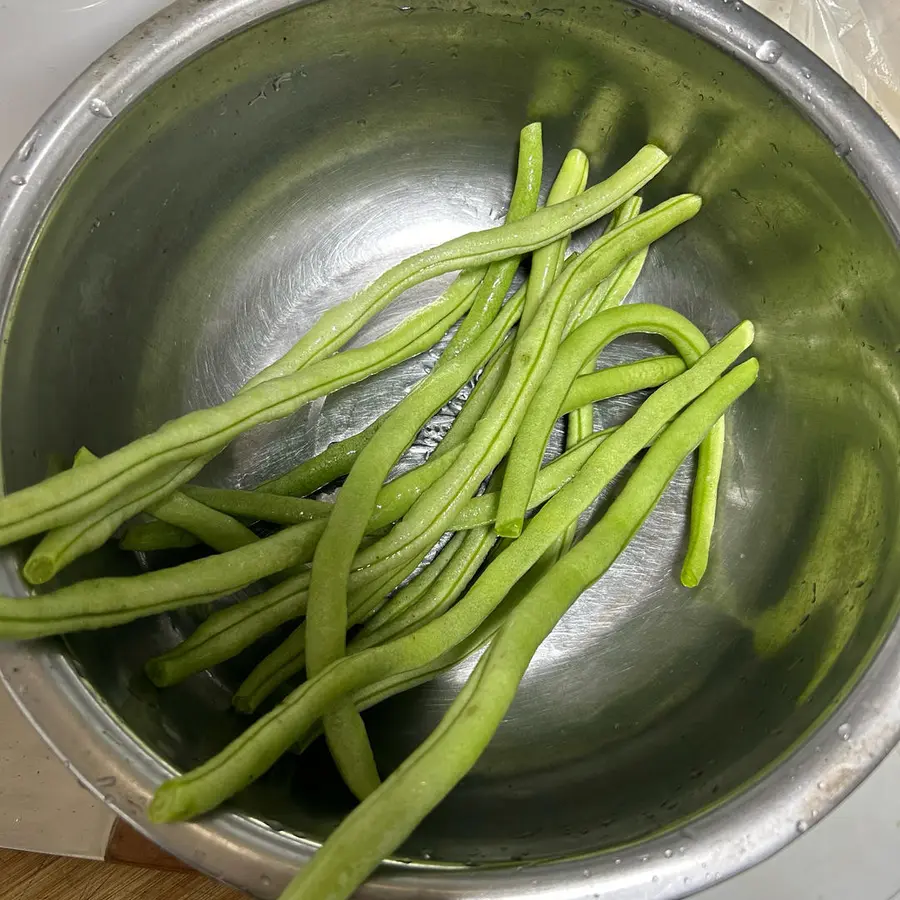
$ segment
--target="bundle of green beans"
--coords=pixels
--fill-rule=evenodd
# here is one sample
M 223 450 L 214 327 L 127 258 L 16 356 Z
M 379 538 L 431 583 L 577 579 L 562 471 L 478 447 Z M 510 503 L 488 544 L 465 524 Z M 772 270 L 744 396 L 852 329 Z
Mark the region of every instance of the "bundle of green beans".
M 22 572 L 35 585 L 106 541 L 139 512 L 148 517 L 127 527 L 119 546 L 129 552 L 203 546 L 205 556 L 137 576 L 91 579 L 40 596 L 0 598 L 0 639 L 27 639 L 115 625 L 220 598 L 262 580 L 267 589 L 211 613 L 181 645 L 147 662 L 148 677 L 162 688 L 223 662 L 289 622 L 294 630 L 254 669 L 233 696 L 236 710 L 270 709 L 213 760 L 160 786 L 149 809 L 154 822 L 180 821 L 212 810 L 267 771 L 280 756 L 324 734 L 341 775 L 361 801 L 283 896 L 346 898 L 473 766 L 499 724 L 537 647 L 580 593 L 606 571 L 649 514 L 683 459 L 699 446 L 683 584 L 697 585 L 708 566 L 725 435 L 724 412 L 757 378 L 755 358 L 731 368 L 754 339 L 751 323 L 740 323 L 715 346 L 684 316 L 659 304 L 622 304 L 641 273 L 650 245 L 701 210 L 699 197 L 683 194 L 643 212 L 637 192 L 668 163 L 665 152 L 648 145 L 614 175 L 588 189 L 588 157 L 572 149 L 540 207 L 543 152 L 540 124 L 522 130 L 514 188 L 505 224 L 456 239 L 413 256 L 325 315 L 288 353 L 218 407 L 192 412 L 102 458 L 82 448 L 71 469 L 0 500 L 0 542 L 44 534 Z M 360 432 L 250 492 L 187 484 L 233 437 L 436 346 L 449 333 L 433 369 L 397 405 Z M 423 683 L 480 650 L 483 654 L 456 701 L 427 741 L 382 784 L 360 711 Z M 341 349 L 368 320 L 408 288 L 453 270 L 460 273 L 444 294 L 383 337 L 352 351 Z M 389 476 L 425 426 L 476 377 L 451 426 L 425 461 L 396 478 Z M 636 332 L 660 335 L 676 352 L 596 370 L 596 359 L 611 341 Z M 646 451 L 624 490 L 580 541 L 577 522 L 611 480 Z M 651 390 L 624 425 L 594 430 L 599 401 Z M 608 229 L 579 253 L 570 253 L 572 234 L 612 212 Z M 565 452 L 546 460 L 554 423 L 568 416 Z M 310 496 L 340 478 L 347 479 L 330 501 Z M 507 296 L 526 256 L 531 266 L 522 288 Z M 261 537 L 256 521 L 279 529 Z

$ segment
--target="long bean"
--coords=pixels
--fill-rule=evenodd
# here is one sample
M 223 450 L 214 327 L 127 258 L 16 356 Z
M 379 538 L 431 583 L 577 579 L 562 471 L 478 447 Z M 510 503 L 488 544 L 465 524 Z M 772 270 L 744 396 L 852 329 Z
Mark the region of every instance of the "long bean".
M 319 897 L 335 900 L 347 899 L 384 858 L 390 855 L 474 765 L 499 726 L 538 647 L 581 593 L 605 572 L 630 541 L 662 495 L 677 468 L 729 406 L 756 378 L 755 362 L 737 368 L 669 426 L 638 467 L 604 517 L 580 544 L 562 558 L 521 602 L 500 629 L 468 683 L 430 737 L 396 771 L 384 785 L 344 820 L 283 893 L 282 900 Z
M 185 487 L 183 491 L 214 509 L 234 515 L 248 517 L 278 524 L 292 524 L 330 514 L 332 504 L 282 495 L 299 492 L 317 481 L 317 477 L 303 475 L 301 465 L 280 478 L 263 484 L 252 491 Z M 397 505 L 404 513 L 409 505 L 400 494 L 412 489 L 417 494 L 446 470 L 451 461 L 444 456 L 451 450 L 456 453 L 484 413 L 496 388 L 507 372 L 512 343 L 508 340 L 488 363 L 450 428 L 425 463 L 387 484 L 377 503 L 378 508 Z M 200 541 L 189 532 L 160 521 L 130 525 L 120 543 L 121 549 L 141 552 L 194 546 Z M 355 444 L 351 455 L 334 457 L 335 464 L 329 471 L 337 477 L 348 473 L 356 456 L 374 435 L 382 423 L 380 418 L 367 432 L 364 439 Z M 647 384 L 640 383 L 640 387 L 657 386 L 659 374 L 647 370 Z M 605 386 L 598 384 L 595 389 L 603 390 Z M 642 378 L 635 372 L 638 384 Z
M 310 558 L 321 532 L 319 523 L 314 522 L 288 528 L 268 538 L 223 554 L 189 562 L 179 566 L 134 576 L 91 579 L 43 595 L 24 597 L 0 597 L 0 639 L 29 639 L 84 630 L 110 627 L 162 612 L 216 599 Z
M 149 512 L 180 532 L 188 522 L 204 542 L 219 552 L 226 552 L 256 541 L 258 537 L 245 526 L 222 511 L 212 509 L 180 493 L 175 493 L 156 504 Z M 88 535 L 89 530 L 97 525 L 96 513 L 87 518 L 49 532 L 31 553 L 23 568 L 23 575 L 28 582 L 35 585 L 46 583 L 59 571 L 79 556 L 86 540 L 91 543 L 95 540 Z M 80 465 L 98 458 L 86 448 L 81 448 L 76 455 L 74 465 Z
M 457 238 L 400 264 L 350 301 L 325 313 L 298 346 L 262 375 L 267 378 L 216 407 L 189 413 L 91 464 L 63 473 L 0 499 L 0 541 L 8 542 L 74 521 L 110 501 L 128 487 L 176 462 L 184 467 L 171 481 L 172 491 L 195 475 L 191 461 L 220 450 L 227 442 L 253 426 L 284 417 L 312 399 L 356 381 L 432 345 L 437 337 L 411 339 L 407 324 L 367 347 L 347 351 L 334 358 L 325 358 L 297 372 L 298 360 L 311 360 L 337 349 L 358 327 L 405 288 L 442 273 L 462 269 L 471 269 L 536 249 L 599 218 L 641 188 L 668 162 L 668 155 L 649 145 L 614 175 L 570 201 L 539 210 L 522 221 Z M 383 350 L 390 341 L 404 346 L 389 355 Z M 293 374 L 271 377 L 286 366 Z M 381 350 L 377 364 L 373 359 L 375 343 Z M 446 331 L 447 323 L 441 322 L 438 336 Z
M 376 505 L 380 488 L 391 469 L 424 425 L 493 355 L 521 314 L 524 300 L 519 291 L 480 335 L 456 356 L 446 359 L 425 378 L 389 413 L 382 426 L 359 456 L 335 502 L 313 560 L 308 602 L 306 629 L 306 663 L 309 677 L 313 677 L 345 652 L 348 614 L 347 588 L 354 559 Z M 356 795 L 362 798 L 378 785 L 375 765 L 362 722 L 351 702 L 345 702 L 330 712 L 325 721 L 326 738 L 339 769 Z M 402 568 L 402 560 L 390 568 Z
M 262 486 L 266 492 L 292 494 L 303 496 L 348 473 L 356 456 L 381 425 L 380 418 L 357 435 L 332 444 L 314 459 L 300 465 L 292 472 L 273 480 Z M 442 355 L 450 359 L 479 335 L 495 316 L 506 294 L 519 260 L 513 259 L 491 264 L 488 268 L 471 308 Z M 520 134 L 517 173 L 506 222 L 518 221 L 536 210 L 542 164 L 541 124 L 533 123 L 524 128 Z M 510 266 L 512 271 L 507 282 L 506 271 Z
M 570 240 L 568 235 L 559 240 L 535 251 L 532 258 L 532 263 L 521 327 L 525 328 L 532 320 L 543 297 L 560 272 Z M 546 206 L 551 207 L 577 196 L 584 191 L 588 179 L 589 161 L 583 151 L 574 148 L 567 155 L 547 197 Z
M 153 822 L 184 820 L 211 810 L 260 776 L 293 744 L 301 739 L 335 701 L 367 685 L 423 667 L 442 656 L 477 629 L 498 606 L 511 587 L 528 571 L 564 529 L 582 513 L 622 467 L 655 436 L 663 425 L 705 390 L 735 358 L 731 348 L 718 345 L 691 368 L 656 391 L 624 425 L 602 443 L 576 477 L 539 511 L 523 534 L 488 566 L 466 595 L 444 615 L 406 636 L 343 658 L 300 687 L 206 764 L 159 787 L 148 812 Z
M 164 464 L 158 472 L 150 464 L 140 465 L 108 482 L 93 503 L 84 498 L 72 508 L 84 507 L 85 512 L 58 520 L 51 514 L 46 524 L 61 528 L 71 524 L 77 533 L 67 544 L 69 558 L 77 557 L 105 543 L 120 525 L 148 507 L 164 500 L 185 482 L 194 477 L 221 447 L 203 450 L 193 461 Z M 471 301 L 472 292 L 466 286 L 465 274 L 445 294 L 443 300 L 413 315 L 413 341 L 402 335 L 402 327 L 364 348 L 341 355 L 345 361 L 351 357 L 349 369 L 341 374 L 350 380 L 341 383 L 338 360 L 326 360 L 322 367 L 331 369 L 336 378 L 329 389 L 336 389 L 428 347 L 440 338 L 456 317 L 461 307 Z M 169 435 L 181 423 L 206 413 L 214 417 L 228 407 L 228 403 L 219 407 L 190 414 L 167 424 L 156 433 L 157 437 Z M 421 322 L 434 320 L 433 307 L 444 306 L 448 298 L 453 298 L 452 311 L 429 330 L 421 331 Z M 293 381 L 317 382 L 316 366 L 296 375 Z M 82 465 L 77 471 L 86 472 L 104 464 L 110 456 Z M 38 491 L 47 481 L 0 501 L 0 506 L 23 493 Z M 154 436 L 147 436 L 115 453 L 127 455 L 129 450 Z M 239 393 L 229 404 L 247 397 L 254 403 L 253 392 Z M 255 387 L 256 401 L 265 394 L 266 384 Z M 299 405 L 314 397 L 314 389 Z M 276 394 L 285 386 L 274 384 Z M 319 383 L 319 393 L 327 392 Z M 0 541 L 5 532 L 0 527 Z M 78 520 L 86 520 L 81 527 Z
M 644 248 L 619 266 L 611 275 L 582 298 L 573 313 L 567 326 L 567 333 L 589 320 L 599 311 L 621 304 L 630 291 L 643 268 L 648 254 L 648 248 Z M 610 227 L 614 229 L 631 220 L 641 213 L 642 199 L 636 196 L 627 199 L 613 212 Z
M 521 430 L 514 441 L 500 499 L 496 527 L 501 536 L 516 537 L 520 532 L 546 443 L 570 387 L 588 359 L 597 355 L 608 343 L 625 334 L 639 332 L 660 334 L 673 344 L 686 363 L 693 364 L 709 347 L 707 340 L 691 322 L 673 310 L 653 304 L 636 304 L 604 311 L 574 331 L 560 346 L 552 373 L 547 377 L 524 417 Z M 752 326 L 745 322 L 738 332 L 738 338 L 745 331 L 752 336 Z
M 492 263 L 488 267 L 484 279 L 470 311 L 457 330 L 438 362 L 438 367 L 452 359 L 477 339 L 495 318 L 508 292 L 521 261 L 521 255 L 515 255 Z M 543 166 L 542 128 L 538 123 L 527 125 L 520 133 L 519 148 L 516 179 L 505 222 L 511 224 L 522 220 L 537 211 Z

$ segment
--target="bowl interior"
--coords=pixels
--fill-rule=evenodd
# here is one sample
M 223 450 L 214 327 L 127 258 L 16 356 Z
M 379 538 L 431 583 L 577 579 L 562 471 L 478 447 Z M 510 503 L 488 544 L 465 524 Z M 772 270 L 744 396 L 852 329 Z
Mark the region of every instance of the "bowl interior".
M 790 750 L 851 686 L 893 622 L 897 592 L 898 381 L 900 261 L 884 223 L 840 155 L 787 103 L 736 61 L 670 24 L 614 2 L 540 10 L 505 0 L 483 0 L 466 8 L 436 0 L 427 8 L 333 0 L 297 8 L 214 47 L 124 111 L 58 197 L 20 282 L 7 329 L 2 388 L 2 462 L 7 490 L 32 482 L 83 444 L 102 454 L 180 413 L 226 399 L 250 376 L 285 351 L 320 313 L 405 256 L 455 235 L 497 223 L 508 201 L 518 128 L 533 118 L 545 122 L 546 184 L 573 144 L 589 152 L 596 181 L 651 139 L 676 155 L 644 194 L 649 205 L 682 190 L 701 193 L 706 206 L 695 220 L 655 246 L 632 300 L 661 302 L 684 312 L 715 339 L 745 316 L 756 323 L 763 378 L 729 419 L 729 440 L 712 568 L 697 591 L 677 583 L 692 469 L 688 462 L 626 553 L 575 606 L 538 654 L 499 733 L 473 772 L 423 824 L 403 851 L 409 856 L 480 864 L 598 852 L 654 833 L 741 789 Z M 195 609 L 69 640 L 70 652 L 101 697 L 148 746 L 181 768 L 205 759 L 246 724 L 229 709 L 230 692 L 272 641 L 176 688 L 157 692 L 141 674 L 144 661 L 187 635 L 205 611 Z M 347 389 L 285 421 L 239 439 L 205 474 L 210 482 L 252 486 L 361 428 L 422 375 L 434 357 L 428 353 L 359 388 Z M 323 838 L 352 804 L 318 743 L 300 758 L 289 757 L 239 799 L 239 808 L 317 841 Z M 388 773 L 433 727 L 470 669 L 468 664 L 366 715 L 382 770 Z M 109 549 L 84 560 L 66 576 L 135 571 L 147 563 Z M 406 295 L 354 342 L 368 340 L 441 289 L 432 282 Z M 644 341 L 614 344 L 602 362 L 636 358 L 652 349 Z M 626 401 L 602 408 L 597 421 L 610 424 L 630 408 Z

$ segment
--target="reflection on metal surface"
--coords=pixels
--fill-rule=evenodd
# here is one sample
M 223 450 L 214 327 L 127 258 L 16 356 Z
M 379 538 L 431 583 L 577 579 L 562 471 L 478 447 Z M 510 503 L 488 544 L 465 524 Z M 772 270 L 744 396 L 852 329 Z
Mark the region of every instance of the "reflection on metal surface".
M 396 260 L 447 237 L 498 222 L 509 194 L 516 133 L 531 111 L 545 118 L 548 176 L 574 141 L 584 144 L 599 179 L 650 138 L 677 155 L 646 193 L 648 204 L 688 189 L 706 198 L 701 216 L 654 248 L 634 299 L 667 302 L 716 338 L 743 316 L 757 323 L 764 378 L 730 419 L 730 446 L 713 567 L 700 591 L 682 589 L 672 571 L 681 553 L 691 466 L 687 464 L 630 548 L 543 645 L 503 726 L 478 767 L 424 824 L 403 851 L 421 865 L 387 867 L 366 896 L 675 898 L 770 854 L 842 798 L 892 745 L 900 727 L 900 649 L 893 631 L 898 580 L 898 356 L 898 143 L 861 100 L 796 43 L 750 11 L 714 0 L 606 2 L 556 12 L 494 0 L 463 10 L 439 0 L 424 8 L 339 0 L 290 6 L 271 0 L 185 1 L 138 31 L 90 71 L 40 124 L 40 150 L 0 177 L 0 291 L 6 303 L 2 398 L 2 475 L 11 489 L 43 476 L 49 458 L 85 444 L 101 453 L 185 410 L 220 401 L 293 343 L 318 315 Z M 142 677 L 141 664 L 195 626 L 197 613 L 177 613 L 117 630 L 3 652 L 2 669 L 37 724 L 99 794 L 170 849 L 207 871 L 271 897 L 351 804 L 321 751 L 284 761 L 238 802 L 245 815 L 223 814 L 197 824 L 154 830 L 142 817 L 148 794 L 168 771 L 203 760 L 246 723 L 228 711 L 229 692 L 265 647 L 175 689 L 158 692 Z M 238 440 L 210 468 L 209 479 L 253 484 L 364 425 L 409 389 L 434 361 L 428 354 Z M 421 740 L 449 703 L 459 671 L 368 716 L 382 766 L 388 770 Z M 366 341 L 441 288 L 431 283 L 411 292 L 358 336 Z M 84 561 L 77 574 L 134 570 L 112 551 Z M 604 364 L 647 353 L 653 344 L 622 340 L 604 353 Z M 757 55 L 768 40 L 783 48 L 776 66 Z M 3 560 L 8 585 L 20 590 L 12 551 Z M 115 116 L 90 114 L 98 97 Z

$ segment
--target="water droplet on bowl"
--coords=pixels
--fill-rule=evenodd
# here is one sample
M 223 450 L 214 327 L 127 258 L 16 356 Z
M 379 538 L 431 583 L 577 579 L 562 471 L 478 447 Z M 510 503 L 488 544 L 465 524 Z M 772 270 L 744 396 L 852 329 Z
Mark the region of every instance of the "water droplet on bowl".
M 811 72 L 808 68 L 804 67 L 800 70 L 804 78 L 809 79 L 811 78 Z
M 657 883 L 659 880 L 659 876 L 657 875 L 653 875 L 651 880 L 653 883 Z
M 19 162 L 25 162 L 29 160 L 32 155 L 36 145 L 37 135 L 33 135 L 27 138 L 18 151 L 17 158 Z
M 806 821 L 801 819 L 796 824 L 796 828 L 797 832 L 801 834 L 805 833 L 808 829 L 809 825 Z
M 621 858 L 617 858 L 614 860 L 614 864 L 616 865 L 620 865 L 622 862 Z
M 765 63 L 770 64 L 774 64 L 782 57 L 783 49 L 777 41 L 771 40 L 765 40 L 757 49 L 755 54 L 756 58 Z
M 849 155 L 851 151 L 851 146 L 847 143 L 840 143 L 835 146 L 835 153 L 839 158 L 844 159 Z
M 272 883 L 270 877 L 266 875 L 262 875 L 260 878 L 260 884 L 265 888 L 270 887 Z
M 849 723 L 844 723 L 838 727 L 838 734 L 842 741 L 849 741 L 852 734 L 852 729 Z
M 587 868 L 583 870 L 583 877 L 588 878 L 590 878 L 592 873 L 591 874 L 591 870 Z
M 90 112 L 94 115 L 101 118 L 113 118 L 113 114 L 110 108 L 106 102 L 99 98 L 92 98 L 88 105 Z
M 25 176 L 19 174 L 15 174 L 10 177 L 11 183 L 17 186 L 23 186 L 28 182 Z

